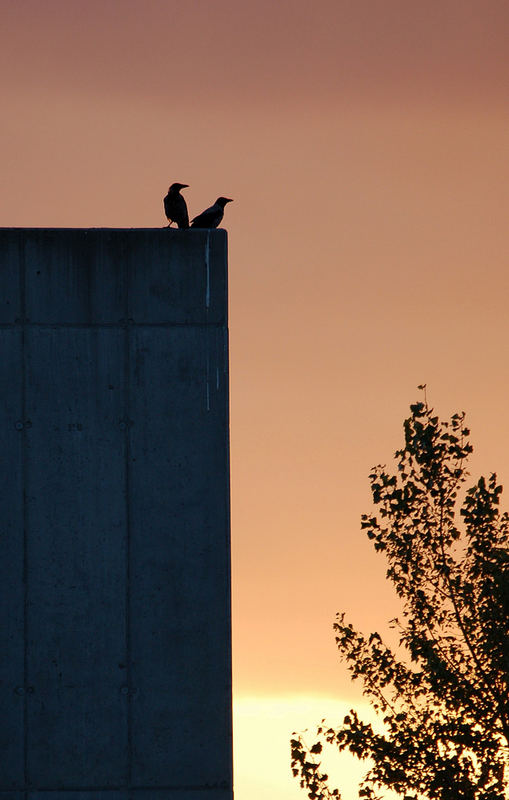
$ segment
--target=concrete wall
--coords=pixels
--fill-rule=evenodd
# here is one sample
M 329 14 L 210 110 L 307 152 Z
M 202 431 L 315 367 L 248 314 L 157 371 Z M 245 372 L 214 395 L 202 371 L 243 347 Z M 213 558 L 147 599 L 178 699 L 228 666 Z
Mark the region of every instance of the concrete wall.
M 226 237 L 225 231 L 0 229 L 0 423 L 1 429 L 0 516 L 0 800 L 21 800 L 23 791 L 35 800 L 128 800 L 190 800 L 196 796 L 224 800 L 232 796 L 231 698 Z

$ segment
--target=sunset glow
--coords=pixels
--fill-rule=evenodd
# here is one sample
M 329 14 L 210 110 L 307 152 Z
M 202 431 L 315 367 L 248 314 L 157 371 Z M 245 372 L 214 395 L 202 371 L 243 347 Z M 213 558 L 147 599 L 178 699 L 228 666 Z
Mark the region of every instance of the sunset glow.
M 500 482 L 508 487 L 509 213 L 509 4 L 503 0 L 383 0 L 258 1 L 90 0 L 3 1 L 0 35 L 0 79 L 2 91 L 0 227 L 161 227 L 166 224 L 161 200 L 173 181 L 185 182 L 190 217 L 211 205 L 220 194 L 230 198 L 223 224 L 229 231 L 233 602 L 236 792 L 238 800 L 305 797 L 290 776 L 288 737 L 292 730 L 362 700 L 337 659 L 332 630 L 335 613 L 343 609 L 362 630 L 382 630 L 399 607 L 385 579 L 385 565 L 360 532 L 360 514 L 370 509 L 368 474 L 372 464 L 389 462 L 402 439 L 402 423 L 421 383 L 427 383 L 429 401 L 443 417 L 465 409 L 475 448 L 471 476 L 497 470 Z M 350 800 L 355 767 L 343 768 Z
M 349 711 L 350 704 L 337 698 L 317 695 L 304 696 L 266 696 L 257 694 L 252 696 L 242 696 L 234 701 L 234 725 L 236 733 L 235 764 L 235 787 L 240 796 L 276 796 L 282 800 L 302 800 L 305 796 L 297 781 L 288 781 L 289 741 L 294 731 L 303 736 L 309 744 L 313 742 L 313 729 L 325 716 L 332 725 L 337 725 Z M 339 755 L 332 750 L 323 757 L 323 764 L 330 776 L 332 785 L 342 787 L 345 798 L 356 796 L 356 788 L 368 765 L 347 754 Z M 364 702 L 355 704 L 366 722 L 375 722 L 376 718 L 370 708 Z

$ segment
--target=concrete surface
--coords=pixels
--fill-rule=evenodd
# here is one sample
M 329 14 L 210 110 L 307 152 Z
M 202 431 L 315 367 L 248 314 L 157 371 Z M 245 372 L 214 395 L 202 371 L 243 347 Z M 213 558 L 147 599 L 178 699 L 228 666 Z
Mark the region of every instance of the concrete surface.
M 226 233 L 222 230 L 0 229 L 0 377 L 3 468 L 0 472 L 0 754 L 0 800 L 52 800 L 124 800 L 128 799 L 192 800 L 200 790 L 211 800 L 227 800 L 232 792 L 228 404 L 227 283 Z

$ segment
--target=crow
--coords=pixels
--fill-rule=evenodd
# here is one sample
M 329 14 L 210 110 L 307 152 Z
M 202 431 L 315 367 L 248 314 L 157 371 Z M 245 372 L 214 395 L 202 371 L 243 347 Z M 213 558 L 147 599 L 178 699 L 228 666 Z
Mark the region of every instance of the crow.
M 189 220 L 187 206 L 184 197 L 180 194 L 180 190 L 187 187 L 189 185 L 178 183 L 173 183 L 169 188 L 168 192 L 163 201 L 165 214 L 169 222 L 168 228 L 174 221 L 180 229 L 185 229 L 189 228 Z
M 232 201 L 231 199 L 223 197 L 219 197 L 213 205 L 197 216 L 192 220 L 191 227 L 200 228 L 217 228 L 223 218 L 224 208 L 227 203 Z

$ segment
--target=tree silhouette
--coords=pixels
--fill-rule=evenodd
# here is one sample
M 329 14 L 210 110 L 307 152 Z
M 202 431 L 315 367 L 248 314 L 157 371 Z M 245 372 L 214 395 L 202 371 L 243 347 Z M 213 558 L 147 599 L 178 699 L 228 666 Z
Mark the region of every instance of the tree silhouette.
M 377 632 L 364 637 L 339 613 L 334 625 L 337 647 L 354 680 L 360 679 L 366 695 L 382 721 L 380 730 L 362 721 L 353 709 L 338 728 L 328 727 L 324 722 L 317 728 L 317 741 L 310 749 L 296 733 L 291 742 L 292 770 L 311 800 L 340 798 L 339 790 L 331 788 L 320 761 L 325 742 L 371 763 L 359 787 L 359 797 L 373 800 L 389 789 L 408 800 L 427 798 L 446 800 L 508 800 L 509 790 L 509 515 L 498 510 L 501 491 L 494 474 L 465 490 L 467 460 L 472 451 L 463 414 L 454 414 L 449 421 L 441 421 L 425 399 L 410 406 L 411 415 L 404 423 L 405 445 L 395 453 L 396 468 L 393 474 L 383 466 L 374 467 L 369 477 L 376 513 L 362 516 L 361 527 L 388 563 L 387 574 L 404 606 L 401 617 L 390 622 L 400 635 L 397 656 Z

